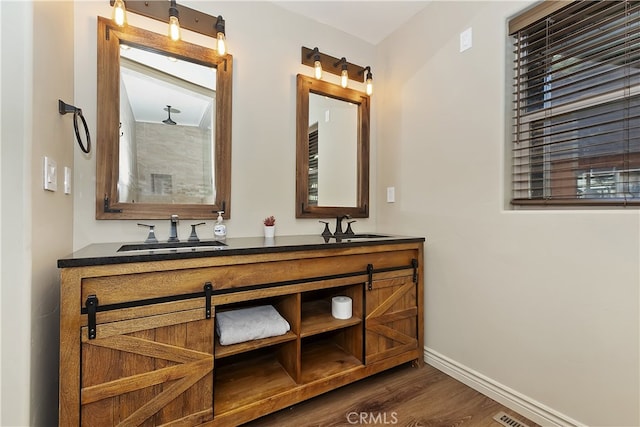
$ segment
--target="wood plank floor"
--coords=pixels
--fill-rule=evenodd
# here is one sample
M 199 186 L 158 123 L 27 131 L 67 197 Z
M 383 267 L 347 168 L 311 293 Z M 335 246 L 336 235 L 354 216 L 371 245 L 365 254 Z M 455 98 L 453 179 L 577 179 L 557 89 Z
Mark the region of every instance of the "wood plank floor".
M 349 385 L 248 423 L 244 427 L 333 427 L 354 425 L 358 426 L 463 427 L 475 426 L 504 427 L 492 418 L 498 412 L 503 411 L 519 422 L 532 427 L 539 427 L 538 425 L 483 395 L 436 369 L 426 364 L 421 368 L 404 365 Z

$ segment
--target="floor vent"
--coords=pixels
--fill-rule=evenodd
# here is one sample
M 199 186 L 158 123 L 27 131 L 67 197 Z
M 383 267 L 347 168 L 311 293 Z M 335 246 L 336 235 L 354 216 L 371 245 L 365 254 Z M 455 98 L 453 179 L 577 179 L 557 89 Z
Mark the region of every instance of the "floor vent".
M 492 418 L 501 424 L 507 427 L 529 427 L 529 426 L 515 419 L 509 415 L 504 412 L 499 412 Z

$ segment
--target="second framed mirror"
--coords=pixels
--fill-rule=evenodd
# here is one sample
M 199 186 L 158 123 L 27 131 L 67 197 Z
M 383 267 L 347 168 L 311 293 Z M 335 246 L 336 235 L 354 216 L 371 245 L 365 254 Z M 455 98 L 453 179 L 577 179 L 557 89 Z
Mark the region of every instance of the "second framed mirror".
M 358 91 L 302 75 L 297 75 L 296 182 L 296 218 L 328 218 L 333 216 L 348 215 L 355 218 L 369 217 L 369 155 L 370 113 L 369 96 Z

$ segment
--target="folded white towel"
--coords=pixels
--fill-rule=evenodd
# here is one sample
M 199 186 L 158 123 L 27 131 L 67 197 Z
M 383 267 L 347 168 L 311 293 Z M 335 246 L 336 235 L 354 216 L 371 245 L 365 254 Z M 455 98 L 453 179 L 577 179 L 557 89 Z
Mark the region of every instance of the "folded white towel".
M 282 335 L 290 330 L 290 325 L 278 312 L 272 305 L 266 305 L 221 312 L 216 314 L 216 330 L 219 337 L 220 344 L 225 345 L 233 344 L 258 339 Z

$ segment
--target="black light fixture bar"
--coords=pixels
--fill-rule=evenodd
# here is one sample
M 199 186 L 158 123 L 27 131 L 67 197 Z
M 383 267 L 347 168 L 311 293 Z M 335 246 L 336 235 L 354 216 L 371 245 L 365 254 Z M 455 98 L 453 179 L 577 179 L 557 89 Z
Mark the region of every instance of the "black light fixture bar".
M 179 13 L 181 28 L 187 29 L 207 36 L 216 37 L 217 33 L 216 27 L 219 18 L 181 5 L 177 3 L 176 7 Z M 125 0 L 125 4 L 127 12 L 131 12 L 166 23 L 169 21 L 169 11 L 168 2 L 164 1 L 155 1 Z M 114 0 L 110 0 L 111 7 L 114 3 Z
M 340 76 L 342 71 L 342 63 L 341 58 L 336 58 L 325 54 L 321 52 L 318 52 L 323 72 L 327 72 L 335 75 Z M 365 82 L 365 77 L 364 68 L 358 65 L 346 62 L 349 79 L 360 82 Z M 314 49 L 310 49 L 306 47 L 302 47 L 302 64 L 313 68 L 315 59 L 314 60 L 315 53 Z

